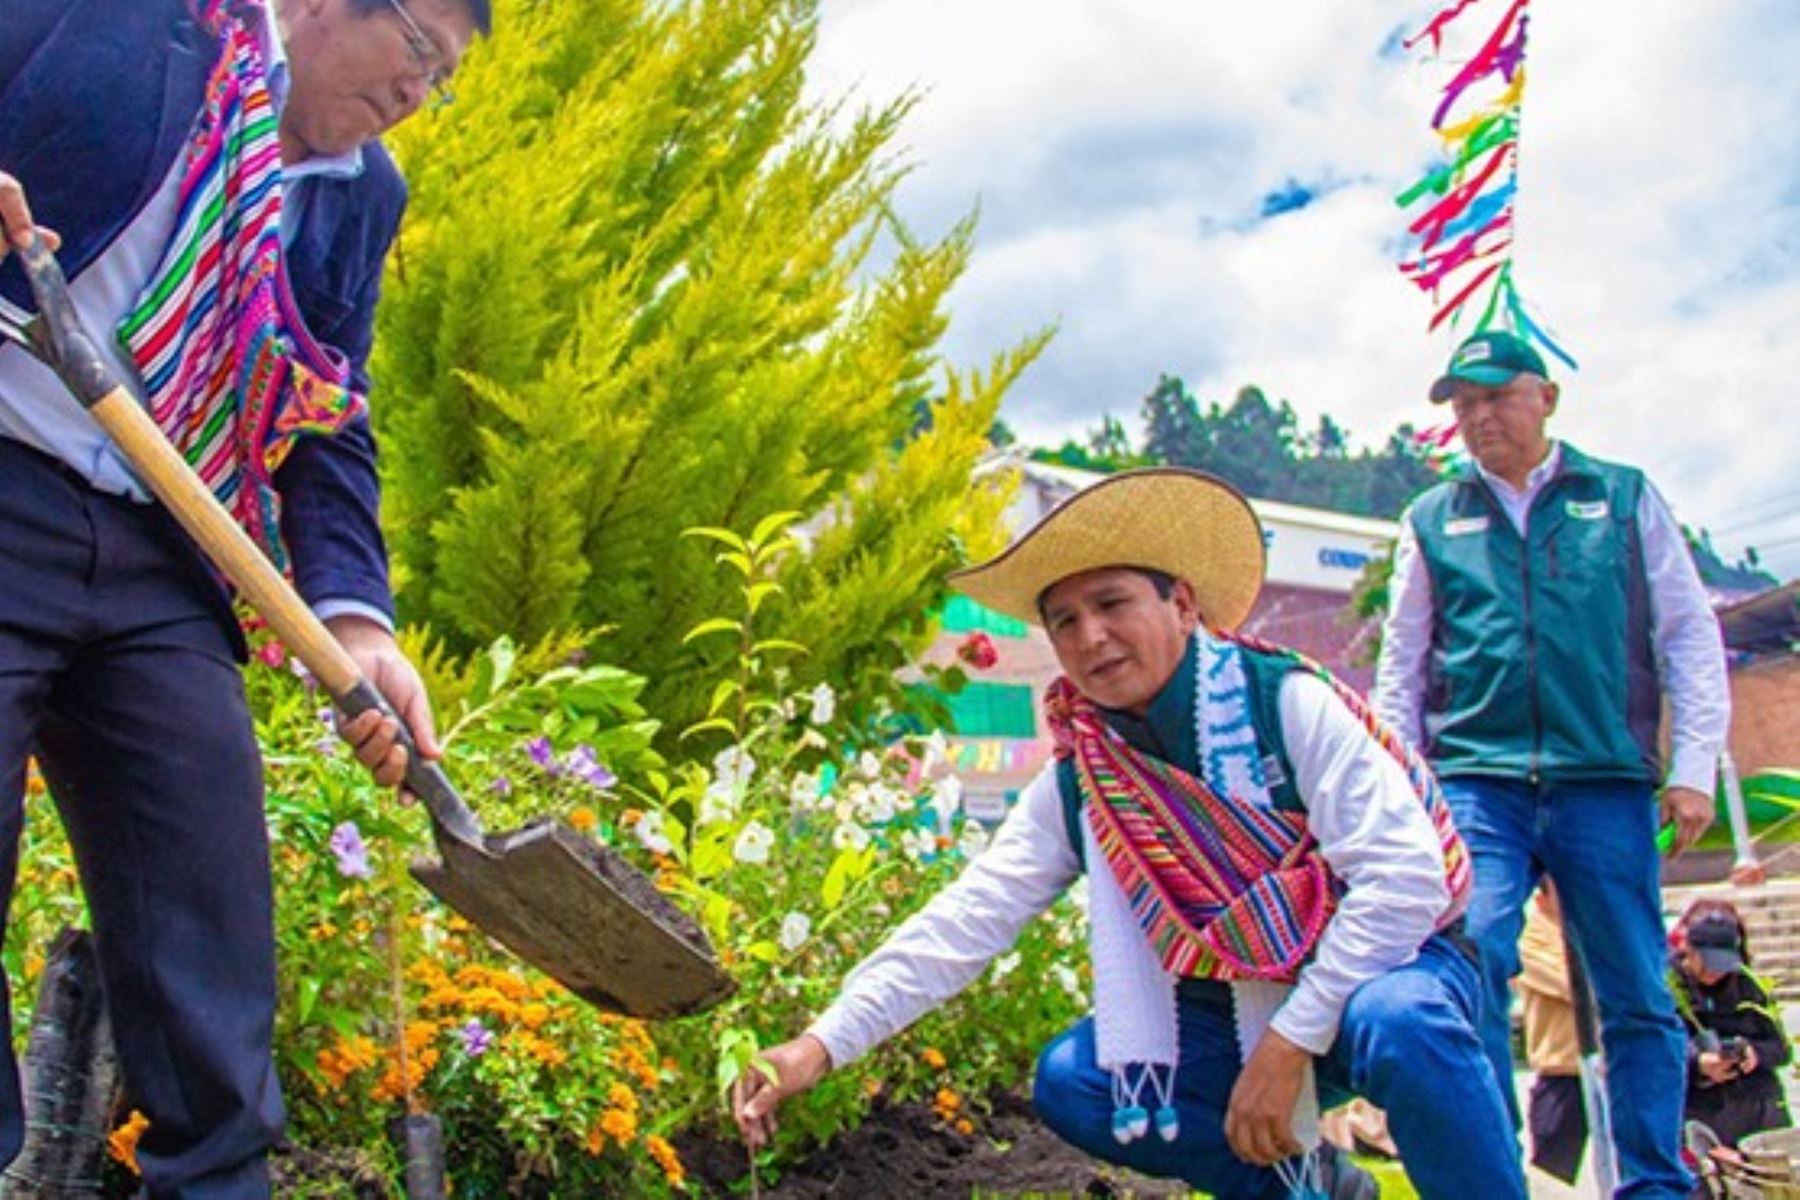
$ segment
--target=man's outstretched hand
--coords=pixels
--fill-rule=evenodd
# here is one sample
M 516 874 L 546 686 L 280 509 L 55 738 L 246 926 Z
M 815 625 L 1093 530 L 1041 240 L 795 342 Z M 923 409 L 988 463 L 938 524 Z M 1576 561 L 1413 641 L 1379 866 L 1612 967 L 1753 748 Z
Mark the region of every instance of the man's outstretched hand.
M 732 1113 L 746 1143 L 752 1151 L 760 1150 L 772 1140 L 778 1127 L 774 1112 L 783 1101 L 811 1089 L 831 1069 L 830 1057 L 823 1043 L 808 1033 L 769 1050 L 750 1065 L 732 1087 Z M 775 1071 L 774 1079 L 759 1065 L 764 1062 Z

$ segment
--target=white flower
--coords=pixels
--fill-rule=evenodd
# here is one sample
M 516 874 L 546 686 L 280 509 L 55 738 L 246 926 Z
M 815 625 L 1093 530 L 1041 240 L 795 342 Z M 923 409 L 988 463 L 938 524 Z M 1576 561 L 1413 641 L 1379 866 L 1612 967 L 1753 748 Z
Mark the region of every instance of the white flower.
M 802 772 L 794 776 L 789 785 L 789 799 L 798 812 L 805 813 L 817 805 L 821 797 L 820 781 L 815 774 Z
M 781 925 L 778 940 L 782 948 L 791 953 L 805 943 L 811 935 L 811 920 L 805 913 L 791 910 L 784 918 Z
M 835 693 L 828 683 L 821 682 L 810 693 L 811 707 L 810 722 L 815 725 L 822 725 L 831 722 L 834 717 L 836 700 Z
M 879 777 L 881 773 L 881 760 L 871 751 L 864 750 L 859 756 L 857 765 L 859 773 L 867 779 L 873 780 Z
M 883 785 L 878 784 L 866 790 L 861 805 L 864 820 L 872 824 L 881 824 L 891 821 L 895 815 L 898 796 L 893 790 Z
M 653 852 L 666 854 L 672 850 L 672 844 L 664 830 L 664 814 L 656 809 L 648 812 L 636 823 L 635 830 L 637 836 L 644 847 Z
M 1020 965 L 1021 955 L 1017 952 L 1011 952 L 994 960 L 993 967 L 993 978 L 996 982 L 1008 975 Z
M 727 822 L 735 818 L 738 810 L 739 793 L 727 780 L 717 780 L 708 786 L 702 796 L 698 817 L 699 824 L 704 825 Z
M 809 727 L 800 735 L 799 744 L 801 748 L 824 750 L 829 748 L 830 743 L 814 728 Z
M 735 744 L 722 750 L 713 759 L 714 776 L 721 782 L 729 781 L 737 792 L 747 786 L 756 771 L 757 763 L 749 753 Z
M 768 861 L 774 840 L 773 832 L 757 820 L 753 819 L 745 824 L 734 844 L 733 853 L 737 861 L 749 864 L 763 864 Z
M 1065 964 L 1058 963 L 1051 966 L 1051 973 L 1059 985 L 1072 997 L 1079 998 L 1081 993 L 1081 985 L 1079 977 L 1075 971 Z
M 836 850 L 852 849 L 860 851 L 867 847 L 870 841 L 870 835 L 866 829 L 852 821 L 844 821 L 835 827 L 832 837 L 832 845 Z
M 989 840 L 988 832 L 979 822 L 971 821 L 965 825 L 959 840 L 959 848 L 965 856 L 971 859 L 978 857 L 987 847 Z
M 936 839 L 928 829 L 914 828 L 902 833 L 901 846 L 904 854 L 913 861 L 918 861 L 933 853 L 937 847 Z

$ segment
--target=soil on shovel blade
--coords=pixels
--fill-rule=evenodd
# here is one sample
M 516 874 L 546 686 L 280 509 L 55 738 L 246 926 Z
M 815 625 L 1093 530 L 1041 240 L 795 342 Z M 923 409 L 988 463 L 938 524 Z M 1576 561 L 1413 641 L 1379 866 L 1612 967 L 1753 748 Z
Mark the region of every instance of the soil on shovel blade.
M 980 1119 L 976 1133 L 967 1136 L 945 1126 L 924 1102 L 876 1108 L 862 1125 L 830 1142 L 808 1158 L 783 1170 L 778 1180 L 762 1180 L 761 1195 L 769 1200 L 817 1200 L 829 1196 L 860 1200 L 926 1200 L 1033 1195 L 1154 1198 L 1190 1196 L 1190 1190 L 1178 1181 L 1151 1179 L 1099 1162 L 1060 1140 L 1037 1120 L 1027 1099 L 1004 1092 L 992 1097 L 993 1113 Z M 749 1195 L 745 1154 L 741 1143 L 710 1137 L 675 1141 L 695 1195 L 738 1200 Z

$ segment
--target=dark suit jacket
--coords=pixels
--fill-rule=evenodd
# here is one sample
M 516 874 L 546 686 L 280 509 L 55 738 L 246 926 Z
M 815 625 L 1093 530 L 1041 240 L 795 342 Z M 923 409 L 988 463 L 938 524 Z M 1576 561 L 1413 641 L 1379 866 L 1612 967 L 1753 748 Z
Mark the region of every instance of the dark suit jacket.
M 197 113 L 218 48 L 191 17 L 187 0 L 0 0 L 0 168 L 22 180 L 36 220 L 58 231 L 64 241 L 59 259 L 71 278 L 95 261 L 139 212 L 172 167 Z M 355 179 L 311 178 L 312 197 L 288 247 L 287 266 L 295 299 L 314 338 L 346 355 L 357 390 L 368 391 L 367 362 L 382 266 L 405 205 L 405 185 L 379 143 L 364 147 L 365 170 Z M 282 527 L 300 592 L 310 602 L 352 598 L 392 614 L 385 547 L 379 530 L 374 441 L 365 415 L 333 437 L 300 437 L 274 479 L 283 501 Z M 30 304 L 23 276 L 11 261 L 0 265 L 0 293 L 17 303 Z

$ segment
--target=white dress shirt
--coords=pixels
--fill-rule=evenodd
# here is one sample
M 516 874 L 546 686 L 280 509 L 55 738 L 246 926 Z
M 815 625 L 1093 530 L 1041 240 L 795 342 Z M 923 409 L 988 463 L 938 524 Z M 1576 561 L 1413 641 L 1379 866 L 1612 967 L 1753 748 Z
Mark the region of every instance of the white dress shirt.
M 1380 746 L 1321 679 L 1297 672 L 1285 676 L 1278 707 L 1297 789 L 1323 856 L 1346 890 L 1273 1026 L 1289 1040 L 1317 1055 L 1329 1051 L 1350 994 L 1363 983 L 1413 959 L 1450 903 L 1437 833 L 1399 765 Z M 850 1062 L 961 990 L 1014 942 L 1025 923 L 1045 910 L 1081 875 L 1081 864 L 1070 844 L 1054 764 L 1032 780 L 984 853 L 849 974 L 837 999 L 811 1027 L 837 1067 Z
M 1665 785 L 1693 788 L 1710 795 L 1729 726 L 1729 694 L 1721 634 L 1683 536 L 1665 502 L 1646 479 L 1639 503 L 1637 518 L 1646 571 L 1651 633 L 1659 681 L 1671 705 L 1672 743 Z M 1417 746 L 1424 746 L 1424 698 L 1428 682 L 1434 605 L 1428 568 L 1419 549 L 1409 510 L 1401 519 L 1373 704 L 1381 719 Z M 1544 461 L 1530 473 L 1522 490 L 1482 469 L 1481 473 L 1516 530 L 1524 537 L 1531 504 L 1556 474 L 1561 462 L 1561 445 L 1553 443 Z

